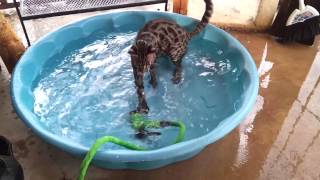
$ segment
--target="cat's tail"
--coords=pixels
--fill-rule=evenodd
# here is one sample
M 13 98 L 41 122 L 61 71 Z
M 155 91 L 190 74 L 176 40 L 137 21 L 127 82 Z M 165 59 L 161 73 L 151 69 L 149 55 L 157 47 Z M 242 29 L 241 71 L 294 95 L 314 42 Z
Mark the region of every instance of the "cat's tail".
M 196 35 L 202 31 L 208 23 L 212 15 L 213 11 L 213 5 L 212 0 L 204 0 L 206 4 L 206 9 L 201 21 L 197 24 L 196 28 L 190 33 L 190 38 Z

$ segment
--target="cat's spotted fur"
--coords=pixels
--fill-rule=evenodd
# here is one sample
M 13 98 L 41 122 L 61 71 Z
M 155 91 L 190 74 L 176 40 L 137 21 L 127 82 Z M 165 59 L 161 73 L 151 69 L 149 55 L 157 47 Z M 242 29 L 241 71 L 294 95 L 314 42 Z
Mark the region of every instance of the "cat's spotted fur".
M 213 11 L 213 5 L 211 0 L 204 0 L 206 4 L 206 9 L 201 21 L 197 25 L 195 29 L 191 32 L 189 32 L 175 22 L 174 21 L 164 20 L 159 19 L 148 22 L 139 32 L 134 43 L 131 48 L 129 52 L 131 56 L 131 60 L 134 76 L 136 88 L 138 96 L 139 102 L 136 112 L 143 113 L 148 113 L 149 109 L 147 103 L 145 99 L 144 91 L 143 78 L 145 72 L 149 70 L 151 77 L 150 82 L 154 88 L 157 86 L 156 73 L 156 69 L 155 60 L 160 54 L 164 54 L 169 56 L 171 60 L 175 65 L 175 69 L 173 73 L 172 81 L 176 84 L 180 82 L 181 78 L 182 69 L 181 64 L 182 59 L 186 52 L 188 43 L 191 38 L 203 30 L 208 23 Z

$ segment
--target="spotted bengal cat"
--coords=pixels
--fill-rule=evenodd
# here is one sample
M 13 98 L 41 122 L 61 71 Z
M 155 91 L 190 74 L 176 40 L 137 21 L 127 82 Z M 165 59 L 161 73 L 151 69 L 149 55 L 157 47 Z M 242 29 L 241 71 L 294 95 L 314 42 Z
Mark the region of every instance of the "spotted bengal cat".
M 213 3 L 209 0 L 204 0 L 206 4 L 206 9 L 201 21 L 197 25 L 195 29 L 191 32 L 189 32 L 174 21 L 159 19 L 153 20 L 147 23 L 138 33 L 136 39 L 129 51 L 131 57 L 131 61 L 139 103 L 137 109 L 132 112 L 143 113 L 148 113 L 149 109 L 145 98 L 143 81 L 144 73 L 149 70 L 151 78 L 149 82 L 154 88 L 157 86 L 156 73 L 156 66 L 155 62 L 157 57 L 161 54 L 168 55 L 175 66 L 172 79 L 173 83 L 178 84 L 181 80 L 182 69 L 181 65 L 182 59 L 186 52 L 188 43 L 192 37 L 201 32 L 208 23 L 213 11 Z

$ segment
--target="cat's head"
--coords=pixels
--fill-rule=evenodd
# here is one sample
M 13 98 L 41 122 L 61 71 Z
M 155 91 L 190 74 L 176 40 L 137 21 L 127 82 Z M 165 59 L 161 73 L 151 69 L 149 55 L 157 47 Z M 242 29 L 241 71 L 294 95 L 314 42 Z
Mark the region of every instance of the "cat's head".
M 131 60 L 133 65 L 141 71 L 141 70 L 145 71 L 143 72 L 148 71 L 149 67 L 154 63 L 155 63 L 156 55 L 156 49 L 151 45 L 146 42 L 147 41 L 141 40 L 139 40 L 130 48 L 129 53 L 131 56 Z

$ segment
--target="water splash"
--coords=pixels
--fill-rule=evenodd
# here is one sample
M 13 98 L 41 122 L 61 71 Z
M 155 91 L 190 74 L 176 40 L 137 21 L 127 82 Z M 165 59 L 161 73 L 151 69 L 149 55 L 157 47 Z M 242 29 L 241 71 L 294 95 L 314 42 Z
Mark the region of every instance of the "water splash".
M 45 126 L 52 132 L 82 144 L 88 146 L 97 138 L 106 135 L 113 135 L 137 144 L 151 148 L 157 148 L 172 144 L 167 139 L 174 139 L 177 133 L 175 129 L 165 129 L 162 137 L 154 137 L 141 141 L 134 138 L 134 133 L 130 125 L 128 112 L 136 108 L 137 98 L 135 90 L 131 65 L 128 50 L 136 36 L 136 32 L 129 33 L 115 33 L 111 34 L 101 33 L 80 42 L 76 42 L 65 48 L 61 54 L 54 57 L 50 63 L 57 62 L 48 66 L 34 83 L 34 112 Z M 157 69 L 158 85 L 157 89 L 153 89 L 148 83 L 149 75 L 145 76 L 145 91 L 150 110 L 149 117 L 153 119 L 164 119 L 164 117 L 183 120 L 191 130 L 187 131 L 186 138 L 190 139 L 206 134 L 217 126 L 219 122 L 236 110 L 233 105 L 239 98 L 243 88 L 241 81 L 234 81 L 239 77 L 238 66 L 223 55 L 211 50 L 217 44 L 207 41 L 201 40 L 190 45 L 189 51 L 183 59 L 183 80 L 181 84 L 175 86 L 171 81 L 172 74 L 174 67 L 168 59 L 162 57 L 157 60 Z M 119 148 L 113 145 L 108 145 L 107 148 Z M 231 79 L 232 83 L 228 84 L 225 79 Z

